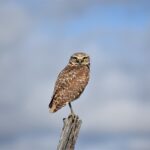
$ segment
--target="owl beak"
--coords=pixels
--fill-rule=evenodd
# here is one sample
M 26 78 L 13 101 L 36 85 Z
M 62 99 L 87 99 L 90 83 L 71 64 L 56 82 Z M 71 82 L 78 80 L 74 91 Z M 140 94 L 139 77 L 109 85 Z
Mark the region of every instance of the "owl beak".
M 80 66 L 82 62 L 82 60 L 79 59 L 78 61 Z

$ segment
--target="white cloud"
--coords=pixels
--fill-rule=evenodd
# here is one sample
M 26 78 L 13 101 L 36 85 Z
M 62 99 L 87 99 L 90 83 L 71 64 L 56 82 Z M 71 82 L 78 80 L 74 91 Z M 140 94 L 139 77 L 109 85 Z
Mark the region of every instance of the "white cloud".
M 146 137 L 142 138 L 144 137 L 135 137 L 135 138 L 130 140 L 129 145 L 129 149 L 132 150 L 149 150 L 150 149 L 150 145 L 149 138 L 144 138 Z
M 29 32 L 29 28 L 31 25 L 31 19 L 29 15 L 25 9 L 16 3 L 9 3 L 5 2 L 7 3 L 1 3 L 0 8 L 0 21 L 1 19 L 0 28 L 0 44 L 1 48 L 3 48 L 8 47 L 13 45 L 13 47 L 15 43 L 19 43 L 21 39 L 25 37 L 25 35 Z
M 14 138 L 14 140 L 9 143 L 8 145 L 8 143 L 1 145 L 0 146 L 1 149 L 6 150 L 11 150 L 9 149 L 16 150 L 21 150 L 19 149 L 26 150 L 31 150 L 35 149 L 39 150 L 43 149 L 42 150 L 52 149 L 56 149 L 57 144 L 55 140 L 54 140 L 53 140 L 51 136 L 40 135 L 40 132 L 39 135 L 28 136 L 28 135 L 25 137 Z M 55 135 L 53 135 L 53 138 L 55 139 Z
M 112 101 L 107 102 L 100 105 L 96 104 L 95 106 L 94 104 L 90 107 L 90 105 L 86 111 L 85 109 L 86 112 L 82 118 L 84 119 L 84 131 L 88 130 L 99 132 L 108 132 L 113 133 L 128 132 L 126 133 L 132 132 L 130 133 L 134 132 L 141 133 L 141 132 L 145 133 L 150 131 L 150 122 L 148 119 L 148 114 L 150 114 L 150 111 L 149 106 L 145 106 L 140 104 L 141 103 L 136 103 L 132 100 L 126 99 L 122 99 L 115 101 L 117 100 L 112 99 Z

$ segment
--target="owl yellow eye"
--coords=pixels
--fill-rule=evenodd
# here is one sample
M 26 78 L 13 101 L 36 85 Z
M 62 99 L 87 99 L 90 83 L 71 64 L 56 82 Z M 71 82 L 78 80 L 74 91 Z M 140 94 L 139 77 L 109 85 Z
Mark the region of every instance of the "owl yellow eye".
M 70 58 L 74 61 L 77 61 L 78 60 L 77 57 L 72 57 Z
M 83 60 L 85 62 L 89 61 L 88 60 L 88 57 L 84 57 Z

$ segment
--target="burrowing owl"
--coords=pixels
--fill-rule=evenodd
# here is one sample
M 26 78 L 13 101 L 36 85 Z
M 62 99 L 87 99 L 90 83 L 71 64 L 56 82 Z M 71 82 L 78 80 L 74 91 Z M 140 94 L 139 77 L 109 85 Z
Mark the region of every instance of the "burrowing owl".
M 89 80 L 90 64 L 90 57 L 85 53 L 79 52 L 74 54 L 70 57 L 70 59 L 68 65 L 62 70 L 58 76 L 55 86 L 53 95 L 50 104 L 49 102 L 49 107 L 51 112 L 55 112 L 67 104 L 69 104 L 70 109 L 72 114 L 73 112 L 71 105 L 71 102 L 78 98 L 84 90 Z

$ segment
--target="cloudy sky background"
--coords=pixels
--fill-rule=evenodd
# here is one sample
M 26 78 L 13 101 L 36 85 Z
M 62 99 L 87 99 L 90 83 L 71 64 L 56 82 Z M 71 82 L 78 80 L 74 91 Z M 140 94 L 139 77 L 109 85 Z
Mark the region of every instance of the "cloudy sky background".
M 54 114 L 48 113 L 48 104 L 52 95 L 54 84 L 58 74 L 68 62 L 69 57 L 75 52 L 80 51 L 87 52 L 91 57 L 91 79 L 84 93 L 79 100 L 72 104 L 75 112 L 79 115 L 83 122 L 77 144 L 75 149 L 82 150 L 97 150 L 101 149 L 106 150 L 150 150 L 150 94 L 149 90 L 150 84 L 150 8 L 150 2 L 147 0 L 113 0 L 115 1 L 107 0 L 58 0 L 54 1 L 48 0 L 1 0 L 0 3 L 0 116 L 1 120 L 0 125 L 0 149 L 5 150 L 41 150 L 56 149 L 63 124 L 62 119 L 68 116 L 69 112 L 68 106 Z

